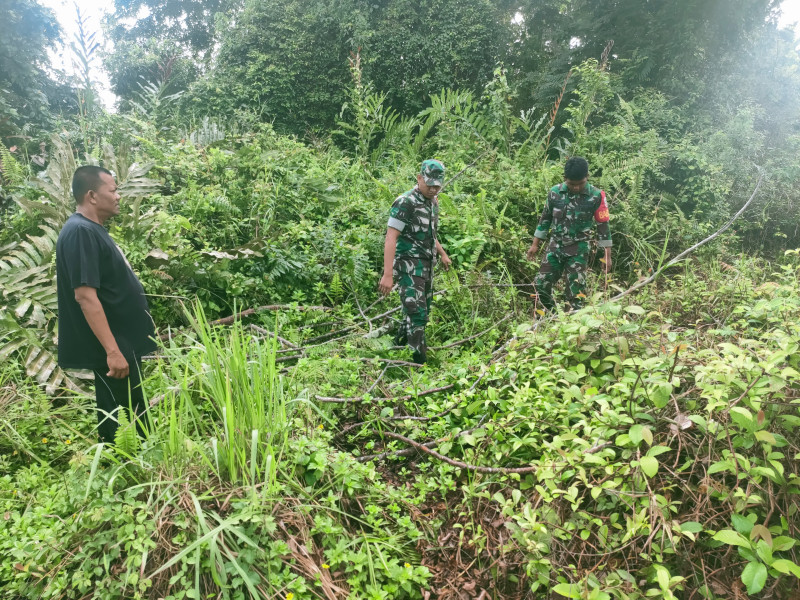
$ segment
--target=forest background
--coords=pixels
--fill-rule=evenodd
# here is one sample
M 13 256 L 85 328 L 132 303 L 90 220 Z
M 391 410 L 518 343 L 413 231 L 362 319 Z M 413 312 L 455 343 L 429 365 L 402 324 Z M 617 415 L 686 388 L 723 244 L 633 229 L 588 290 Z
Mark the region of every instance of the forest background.
M 573 0 L 513 2 L 481 0 L 115 0 L 102 26 L 113 47 L 101 48 L 80 11 L 75 39 L 65 40 L 53 14 L 35 0 L 0 0 L 0 445 L 0 556 L 0 586 L 11 597 L 513 598 L 796 597 L 800 575 L 798 496 L 799 299 L 800 55 L 793 32 L 778 28 L 779 3 L 773 0 Z M 74 205 L 68 185 L 75 166 L 89 162 L 113 169 L 124 197 L 120 215 L 109 228 L 144 284 L 164 348 L 146 364 L 147 393 L 154 406 L 146 440 L 123 432 L 111 450 L 95 443 L 90 382 L 57 368 L 53 242 Z M 431 366 L 409 369 L 406 350 L 390 347 L 394 300 L 376 296 L 388 208 L 427 157 L 442 159 L 453 179 L 441 194 L 441 241 L 454 261 L 455 273 L 436 273 Z M 592 182 L 609 193 L 615 272 L 590 277 L 591 308 L 576 314 L 541 315 L 529 285 L 538 267 L 523 258 L 544 201 L 569 155 L 587 156 Z M 112 113 L 100 104 L 93 70 L 102 62 L 119 103 Z M 52 69 L 47 50 L 66 40 L 77 69 L 70 75 Z M 746 211 L 720 236 L 668 269 L 669 260 L 723 228 L 748 201 Z M 651 275 L 656 281 L 635 294 L 614 297 Z

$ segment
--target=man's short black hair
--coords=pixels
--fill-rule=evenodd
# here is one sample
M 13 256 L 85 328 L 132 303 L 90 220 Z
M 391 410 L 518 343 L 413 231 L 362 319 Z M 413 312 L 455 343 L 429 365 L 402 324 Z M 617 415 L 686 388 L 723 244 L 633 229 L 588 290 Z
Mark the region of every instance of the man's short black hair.
M 569 180 L 576 181 L 580 181 L 586 177 L 588 177 L 588 163 L 586 159 L 582 157 L 571 157 L 565 162 L 564 169 L 564 177 Z
M 102 181 L 100 175 L 103 173 L 114 176 L 109 170 L 95 165 L 86 165 L 78 168 L 73 175 L 72 184 L 72 192 L 77 204 L 81 204 L 87 192 L 92 191 L 96 191 Z

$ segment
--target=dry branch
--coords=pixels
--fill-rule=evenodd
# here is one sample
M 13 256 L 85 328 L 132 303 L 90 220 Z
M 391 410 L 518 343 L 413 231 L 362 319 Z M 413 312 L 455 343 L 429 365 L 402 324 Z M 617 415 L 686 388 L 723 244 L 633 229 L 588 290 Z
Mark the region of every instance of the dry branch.
M 304 306 L 282 305 L 265 305 L 258 307 L 247 309 L 233 315 L 209 322 L 209 326 L 226 325 L 230 325 L 236 321 L 260 312 L 268 311 L 287 310 L 292 310 L 307 311 L 311 310 L 330 311 L 331 308 L 323 306 Z M 165 341 L 174 337 L 175 333 L 171 330 L 159 336 L 160 341 Z
M 288 346 L 292 349 L 296 350 L 298 347 L 297 345 L 274 333 L 264 328 L 258 326 L 254 324 L 251 324 L 247 327 L 251 330 L 256 332 L 265 337 L 271 336 L 276 338 L 281 344 Z
M 514 468 L 496 467 L 486 467 L 477 465 L 473 465 L 449 458 L 433 450 L 422 444 L 396 433 L 385 431 L 383 432 L 373 431 L 376 435 L 380 435 L 396 439 L 405 443 L 420 451 L 446 463 L 459 468 L 480 473 L 503 474 L 522 474 L 533 473 L 540 469 L 538 465 Z
M 764 172 L 762 168 L 757 166 L 760 175 L 754 190 L 748 200 L 739 210 L 736 214 L 732 216 L 724 226 L 711 235 L 692 246 L 675 257 L 655 272 L 649 277 L 641 281 L 624 291 L 611 298 L 611 301 L 618 300 L 654 281 L 661 273 L 681 260 L 702 246 L 719 236 L 725 231 L 739 218 L 752 202 L 755 198 L 763 180 L 764 176 Z
M 511 318 L 515 314 L 511 313 L 500 320 L 488 328 L 478 333 L 458 341 L 446 345 L 429 347 L 432 350 L 441 350 L 461 345 L 479 337 L 495 329 L 501 324 Z
M 417 398 L 447 390 L 453 388 L 456 384 L 448 384 L 448 385 L 423 391 L 417 394 L 407 395 L 392 397 L 374 397 L 370 399 L 373 401 L 402 401 Z M 349 397 L 333 397 L 315 396 L 315 400 L 325 403 L 353 403 L 360 402 L 365 400 L 365 396 Z M 376 360 L 374 359 L 366 359 L 369 360 Z

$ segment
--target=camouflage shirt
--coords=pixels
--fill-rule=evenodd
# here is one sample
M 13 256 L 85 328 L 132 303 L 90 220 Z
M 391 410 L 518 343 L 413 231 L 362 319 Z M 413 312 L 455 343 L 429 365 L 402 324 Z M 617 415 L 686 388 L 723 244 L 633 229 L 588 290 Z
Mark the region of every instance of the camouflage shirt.
M 562 247 L 572 246 L 581 242 L 588 242 L 592 237 L 593 222 L 597 223 L 598 247 L 608 247 L 612 245 L 608 221 L 610 217 L 605 198 L 605 192 L 587 184 L 583 191 L 577 194 L 569 194 L 566 182 L 550 188 L 545 207 L 534 234 L 535 238 L 546 239 L 548 232 L 552 230 L 551 246 Z
M 397 241 L 395 258 L 412 257 L 432 260 L 435 255 L 435 243 L 437 234 L 439 205 L 437 197 L 430 200 L 424 197 L 416 187 L 398 197 L 394 202 L 391 209 L 388 226 L 401 232 Z

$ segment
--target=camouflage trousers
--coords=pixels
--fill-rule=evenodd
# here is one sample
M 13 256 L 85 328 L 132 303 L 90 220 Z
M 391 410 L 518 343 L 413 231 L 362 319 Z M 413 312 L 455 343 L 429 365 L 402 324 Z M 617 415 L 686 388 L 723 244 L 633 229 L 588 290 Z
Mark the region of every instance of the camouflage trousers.
M 394 279 L 398 286 L 402 307 L 403 317 L 397 337 L 399 344 L 407 344 L 414 352 L 415 362 L 425 362 L 427 349 L 425 338 L 425 327 L 428 322 L 433 294 L 432 289 L 432 260 L 411 257 L 396 259 L 393 266 Z
M 572 309 L 579 309 L 584 306 L 586 279 L 589 252 L 588 243 L 582 242 L 571 246 L 561 247 L 551 245 L 548 250 L 533 283 L 540 302 L 548 310 L 552 310 L 555 306 L 552 293 L 553 287 L 558 280 L 565 274 L 567 279 L 565 289 L 566 299 Z

